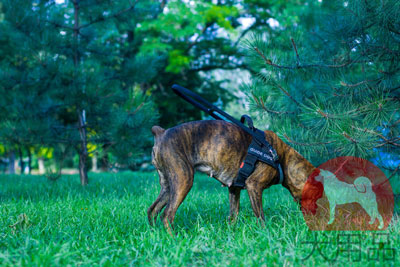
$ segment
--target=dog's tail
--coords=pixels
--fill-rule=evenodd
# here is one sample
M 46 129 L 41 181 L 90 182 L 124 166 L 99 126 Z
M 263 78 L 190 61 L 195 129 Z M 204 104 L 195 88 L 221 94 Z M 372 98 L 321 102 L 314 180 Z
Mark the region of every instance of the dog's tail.
M 372 185 L 370 180 L 366 177 L 361 176 L 356 179 L 355 178 L 354 185 L 356 189 L 359 193 L 371 193 L 372 191 Z
M 155 138 L 155 142 L 157 142 L 164 133 L 165 131 L 166 130 L 161 127 L 156 125 L 152 127 L 151 130 Z

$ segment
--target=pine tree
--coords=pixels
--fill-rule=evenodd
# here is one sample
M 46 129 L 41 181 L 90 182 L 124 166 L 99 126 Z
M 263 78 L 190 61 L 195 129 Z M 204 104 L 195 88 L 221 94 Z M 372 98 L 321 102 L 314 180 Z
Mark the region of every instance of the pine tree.
M 0 21 L 0 90 L 2 97 L 0 101 L 0 130 L 1 142 L 9 152 L 11 161 L 9 162 L 10 170 L 14 168 L 14 157 L 24 151 L 30 153 L 30 148 L 35 144 L 39 144 L 46 140 L 51 139 L 51 132 L 46 129 L 55 122 L 53 115 L 55 104 L 51 99 L 52 89 L 49 82 L 48 72 L 41 71 L 45 68 L 53 68 L 54 64 L 50 61 L 46 61 L 44 53 L 44 43 L 37 40 L 46 38 L 43 34 L 43 25 L 38 23 L 33 12 L 25 12 L 35 7 L 31 3 L 22 1 L 19 3 L 3 1 L 1 7 L 2 15 Z
M 149 128 L 157 116 L 152 103 L 146 93 L 138 89 L 138 84 L 152 78 L 156 73 L 157 57 L 138 53 L 130 53 L 132 49 L 129 45 L 129 24 L 136 19 L 135 14 L 149 11 L 147 2 L 119 1 L 117 5 L 108 1 L 72 0 L 59 4 L 52 1 L 5 1 L 3 8 L 5 16 L 2 26 L 3 40 L 7 45 L 1 53 L 1 64 L 6 67 L 1 72 L 2 81 L 0 90 L 11 93 L 4 104 L 4 114 L 1 121 L 6 127 L 2 129 L 2 138 L 6 143 L 57 147 L 60 143 L 73 148 L 79 153 L 79 172 L 82 186 L 88 183 L 86 164 L 89 153 L 88 148 L 101 149 L 105 153 L 112 152 L 119 164 L 129 165 L 149 140 Z M 15 135 L 9 129 L 14 129 Z M 14 118 L 8 115 L 15 114 Z
M 400 151 L 400 64 L 400 2 L 396 0 L 370 1 L 359 0 L 347 1 L 324 1 L 317 6 L 311 4 L 307 14 L 313 23 L 308 20 L 300 21 L 292 27 L 278 27 L 281 35 L 273 39 L 269 33 L 255 35 L 245 43 L 250 55 L 250 62 L 257 72 L 251 83 L 242 87 L 247 94 L 252 106 L 258 113 L 268 127 L 278 133 L 280 137 L 316 163 L 338 156 L 357 156 L 371 159 L 386 153 L 397 159 Z M 382 162 L 377 162 L 383 167 L 388 167 Z

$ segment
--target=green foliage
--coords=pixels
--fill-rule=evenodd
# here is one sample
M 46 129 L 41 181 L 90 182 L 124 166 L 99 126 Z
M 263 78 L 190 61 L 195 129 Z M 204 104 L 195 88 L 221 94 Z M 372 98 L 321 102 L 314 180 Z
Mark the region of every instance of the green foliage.
M 63 124 L 68 123 L 68 127 L 75 122 L 78 110 L 99 100 L 99 96 L 116 87 L 129 88 L 138 83 L 144 93 L 151 88 L 151 97 L 160 111 L 160 124 L 166 128 L 180 122 L 202 118 L 201 112 L 176 98 L 170 89 L 172 83 L 179 83 L 203 95 L 213 102 L 221 101 L 223 107 L 234 98 L 230 88 L 224 88 L 224 82 L 215 80 L 210 72 L 219 69 L 251 69 L 245 62 L 243 50 L 238 44 L 250 29 L 265 30 L 272 31 L 267 21 L 275 12 L 280 14 L 285 10 L 299 8 L 298 3 L 286 3 L 286 1 L 226 1 L 222 4 L 209 1 L 120 1 L 116 2 L 87 0 L 80 3 L 79 15 L 80 25 L 77 41 L 74 34 L 74 16 L 73 1 L 67 1 L 63 4 L 43 0 L 31 2 L 17 1 L 4 1 L 5 5 L 1 10 L 7 18 L 1 25 L 2 30 L 0 50 L 14 70 L 17 64 L 22 68 L 32 68 L 27 72 L 20 70 L 16 73 L 29 73 L 35 77 L 42 75 L 40 81 L 33 79 L 41 89 L 44 97 L 50 95 L 58 97 L 58 102 L 48 103 L 49 108 L 67 102 L 69 107 L 64 107 L 62 116 Z M 254 18 L 256 22 L 247 29 L 243 29 L 239 20 L 244 18 Z M 68 98 L 55 91 L 61 88 L 69 94 Z M 71 130 L 68 138 L 80 139 L 78 135 Z M 98 113 L 105 108 L 99 103 L 99 109 L 91 112 Z M 75 66 L 75 53 L 79 58 L 79 66 Z M 16 80 L 23 80 L 14 75 L 10 85 Z M 6 77 L 10 77 L 11 73 L 8 69 Z M 34 92 L 29 85 L 27 91 Z M 39 98 L 35 102 L 44 102 Z M 55 122 L 60 118 L 57 114 Z
M 182 50 L 172 50 L 169 54 L 169 64 L 166 68 L 166 71 L 169 72 L 174 73 L 178 73 L 184 68 L 188 67 L 191 61 L 189 57 L 184 55 Z
M 381 152 L 389 152 L 394 156 L 399 153 L 400 120 L 399 106 L 400 86 L 400 70 L 399 66 L 400 46 L 400 6 L 398 1 L 324 1 L 320 3 L 305 2 L 309 4 L 299 12 L 307 14 L 308 19 L 302 20 L 293 17 L 294 26 L 290 27 L 285 18 L 277 17 L 280 27 L 275 32 L 256 35 L 246 43 L 251 62 L 257 71 L 251 84 L 244 86 L 254 110 L 258 111 L 268 125 L 290 144 L 317 163 L 336 156 L 349 155 L 369 158 L 378 156 Z
M 118 5 L 110 5 L 109 1 L 95 1 L 88 0 L 83 2 L 67 1 L 63 4 L 56 4 L 52 1 L 3 1 L 4 20 L 0 25 L 1 32 L 0 37 L 0 93 L 6 97 L 1 99 L 0 132 L 1 142 L 11 146 L 42 146 L 51 147 L 60 144 L 68 145 L 77 150 L 84 141 L 106 153 L 113 151 L 120 165 L 128 167 L 150 142 L 150 129 L 157 117 L 157 112 L 145 89 L 141 90 L 133 89 L 150 80 L 156 76 L 159 57 L 153 54 L 145 54 L 134 51 L 134 43 L 129 39 L 132 21 L 137 19 L 134 15 L 150 12 L 142 9 L 145 3 L 133 7 L 130 1 L 120 1 Z M 82 135 L 82 127 L 89 133 L 88 137 Z M 125 142 L 123 147 L 120 142 Z
M 76 183 L 76 177 L 65 175 L 55 182 L 50 182 L 43 176 L 0 176 L 0 227 L 2 231 L 0 238 L 0 266 L 29 265 L 47 266 L 60 265 L 108 265 L 169 266 L 208 265 L 212 266 L 229 265 L 250 266 L 275 265 L 329 266 L 333 264 L 323 259 L 317 249 L 308 260 L 302 260 L 312 252 L 312 245 L 301 242 L 313 242 L 316 233 L 319 242 L 328 241 L 333 243 L 332 248 L 319 243 L 323 252 L 335 251 L 338 247 L 334 241 L 340 232 L 309 232 L 300 211 L 287 190 L 280 186 L 273 186 L 267 190 L 263 203 L 266 214 L 266 227 L 262 227 L 254 217 L 247 194 L 242 192 L 241 210 L 237 224 L 229 224 L 227 219 L 229 212 L 227 189 L 222 187 L 215 181 L 203 175 L 196 176 L 193 188 L 177 212 L 175 223 L 175 237 L 170 237 L 159 221 L 155 228 L 150 227 L 147 221 L 146 211 L 160 192 L 157 173 L 146 173 L 131 172 L 115 174 L 90 174 L 91 183 L 84 189 Z M 390 245 L 385 245 L 384 249 L 400 247 L 399 216 L 395 216 L 390 227 L 384 232 L 389 234 Z M 361 265 L 372 264 L 367 259 L 367 247 L 373 247 L 372 232 L 361 231 L 363 245 Z M 348 265 L 349 261 L 346 253 L 342 252 L 335 263 Z M 397 265 L 398 257 L 393 261 L 385 261 L 389 264 Z
M 226 18 L 230 17 L 234 17 L 238 16 L 238 12 L 237 8 L 228 6 L 215 6 L 215 5 L 202 12 L 204 16 L 206 23 L 216 23 L 221 27 L 229 30 L 233 28 L 231 22 Z
M 240 31 L 237 20 L 240 15 L 235 1 L 229 1 L 225 5 L 212 3 L 208 1 L 188 1 L 184 2 L 175 0 L 166 2 L 162 9 L 156 10 L 153 17 L 135 26 L 135 38 L 141 41 L 139 50 L 144 53 L 155 53 L 160 56 L 160 71 L 156 77 L 150 81 L 149 86 L 153 88 L 152 95 L 160 111 L 160 124 L 164 127 L 169 127 L 185 121 L 201 119 L 203 113 L 177 98 L 170 89 L 173 83 L 177 83 L 196 91 L 214 103 L 220 99 L 224 105 L 233 98 L 231 93 L 222 87 L 221 83 L 212 80 L 205 72 L 221 68 L 232 69 L 245 67 L 240 60 L 243 56 L 233 38 L 226 34 L 238 35 Z

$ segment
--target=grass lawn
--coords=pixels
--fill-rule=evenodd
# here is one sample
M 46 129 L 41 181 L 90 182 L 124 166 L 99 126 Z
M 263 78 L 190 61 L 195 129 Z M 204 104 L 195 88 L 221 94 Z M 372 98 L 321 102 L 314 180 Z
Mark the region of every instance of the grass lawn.
M 373 232 L 312 232 L 308 230 L 298 206 L 294 203 L 287 190 L 280 186 L 274 186 L 264 192 L 264 209 L 266 216 L 266 228 L 261 227 L 254 218 L 246 191 L 242 191 L 241 210 L 238 222 L 232 225 L 227 222 L 229 208 L 227 188 L 222 188 L 218 182 L 203 175 L 196 175 L 194 186 L 186 199 L 178 210 L 175 221 L 175 237 L 169 236 L 158 220 L 157 226 L 153 228 L 148 225 L 146 211 L 159 193 L 158 177 L 155 172 L 143 173 L 126 173 L 114 174 L 90 174 L 90 184 L 84 188 L 79 185 L 79 178 L 75 175 L 65 175 L 56 182 L 51 182 L 41 176 L 0 176 L 0 265 L 8 266 L 25 265 L 45 266 L 68 265 L 103 265 L 107 266 L 122 265 L 174 266 L 189 265 L 237 265 L 241 266 L 302 265 L 356 265 L 373 266 L 382 263 L 386 265 L 399 265 L 400 232 L 399 215 L 399 204 L 395 204 L 395 214 L 390 227 L 381 233 L 388 234 L 388 243 L 373 244 Z M 355 244 L 348 248 L 355 251 L 349 252 L 341 251 L 335 261 L 329 262 L 323 255 L 333 258 L 338 247 L 337 240 L 338 234 L 350 234 L 355 234 L 351 239 Z M 311 243 L 316 237 L 318 241 L 318 247 L 313 251 Z M 384 256 L 392 258 L 390 247 L 395 250 L 395 259 L 384 260 Z M 368 259 L 368 252 L 371 258 L 378 258 L 380 262 Z M 361 262 L 357 261 L 360 252 Z

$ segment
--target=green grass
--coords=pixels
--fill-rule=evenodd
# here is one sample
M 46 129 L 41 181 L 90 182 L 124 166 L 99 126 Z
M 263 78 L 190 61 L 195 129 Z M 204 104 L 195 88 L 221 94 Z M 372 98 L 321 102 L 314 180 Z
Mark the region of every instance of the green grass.
M 266 216 L 266 227 L 261 227 L 253 215 L 246 191 L 242 191 L 241 210 L 238 222 L 232 225 L 227 222 L 229 207 L 227 189 L 222 187 L 214 180 L 202 175 L 196 175 L 194 186 L 177 213 L 175 223 L 175 237 L 170 237 L 159 222 L 153 228 L 148 225 L 146 211 L 159 193 L 158 176 L 154 173 L 119 173 L 117 174 L 90 174 L 90 183 L 86 188 L 81 187 L 77 176 L 64 176 L 56 182 L 51 182 L 40 176 L 0 176 L 0 264 L 12 266 L 21 265 L 49 266 L 62 265 L 101 265 L 105 266 L 118 265 L 149 265 L 153 266 L 210 265 L 268 266 L 275 265 L 331 265 L 316 249 L 309 259 L 303 260 L 311 251 L 311 246 L 301 243 L 310 240 L 315 236 L 326 241 L 331 240 L 333 244 L 320 244 L 323 253 L 335 252 L 337 232 L 309 232 L 298 206 L 294 203 L 287 190 L 280 186 L 274 186 L 264 192 L 264 209 Z M 378 247 L 372 244 L 372 232 L 360 232 L 361 242 L 361 262 L 351 262 L 352 264 L 374 266 L 379 262 L 367 260 L 367 247 Z M 396 214 L 388 231 L 390 244 L 386 244 L 384 248 L 400 248 L 399 209 L 396 205 Z M 350 264 L 347 255 L 343 251 L 332 265 Z M 388 265 L 399 264 L 399 255 L 396 250 L 396 261 L 385 261 L 380 257 L 381 263 Z M 26 214 L 28 222 L 20 215 Z

